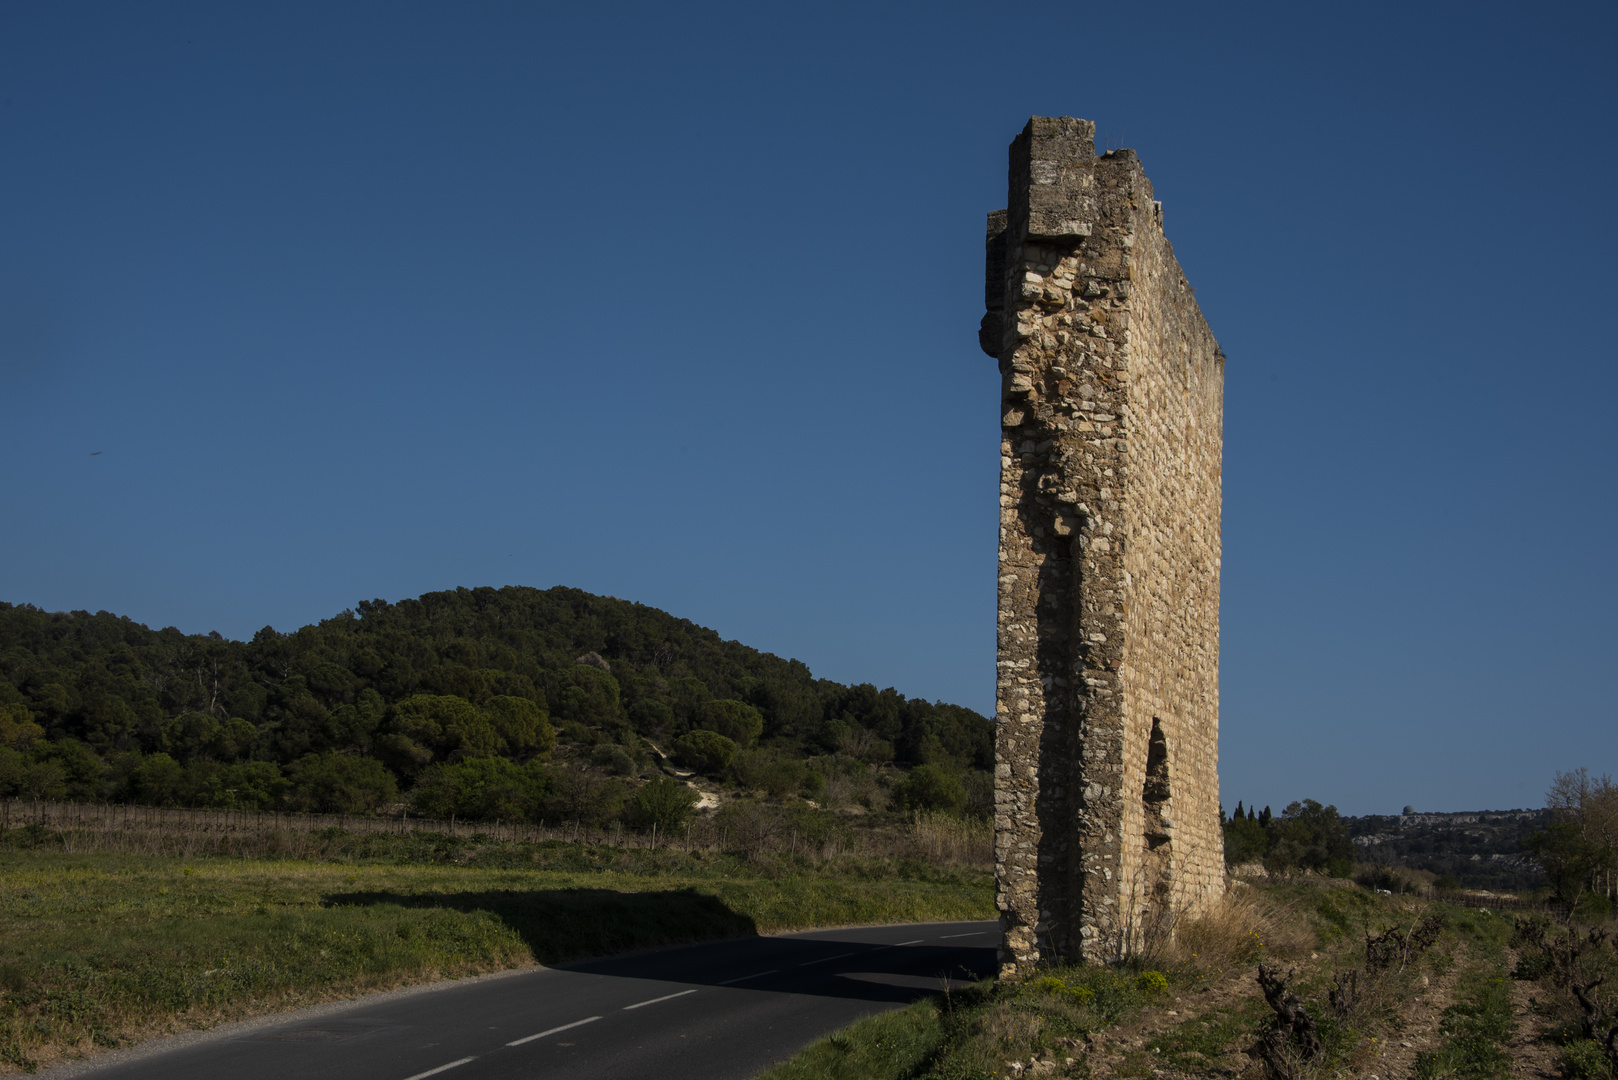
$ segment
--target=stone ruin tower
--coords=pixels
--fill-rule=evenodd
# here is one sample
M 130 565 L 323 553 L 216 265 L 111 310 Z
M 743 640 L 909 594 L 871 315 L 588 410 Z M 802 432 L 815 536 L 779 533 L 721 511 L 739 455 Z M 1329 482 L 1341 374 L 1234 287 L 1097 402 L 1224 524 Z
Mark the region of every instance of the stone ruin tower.
M 1095 154 L 1093 122 L 1036 116 L 1010 146 L 1008 209 L 989 214 L 982 348 L 999 361 L 1002 383 L 995 835 L 1002 977 L 1018 977 L 1039 962 L 1112 962 L 1172 932 L 1178 920 L 1204 911 L 1224 890 L 1217 770 L 1223 357 L 1164 234 L 1162 207 L 1132 150 Z

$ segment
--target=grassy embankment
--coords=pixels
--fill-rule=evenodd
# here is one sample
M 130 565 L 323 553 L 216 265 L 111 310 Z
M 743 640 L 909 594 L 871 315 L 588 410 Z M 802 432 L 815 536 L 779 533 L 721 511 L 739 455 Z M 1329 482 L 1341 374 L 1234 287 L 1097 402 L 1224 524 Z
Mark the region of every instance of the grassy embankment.
M 813 1045 L 763 1076 L 763 1080 L 981 1080 L 993 1077 L 1244 1077 L 1253 1080 L 1324 1080 L 1328 1077 L 1414 1076 L 1419 1080 L 1505 1080 L 1526 1055 L 1560 1062 L 1564 1074 L 1590 1080 L 1615 1080 L 1595 1041 L 1581 1037 L 1571 992 L 1551 987 L 1558 960 L 1523 961 L 1513 916 L 1392 897 L 1319 881 L 1239 888 L 1213 917 L 1182 928 L 1176 944 L 1117 969 L 1054 968 L 1017 986 L 990 983 L 867 1019 Z M 1258 1044 L 1276 1029 L 1276 1016 L 1260 992 L 1254 972 L 1261 961 L 1284 974 L 1314 1022 L 1314 1049 L 1295 1038 L 1280 1039 L 1274 1064 L 1265 1063 Z M 1618 967 L 1609 947 L 1585 944 L 1585 983 L 1601 963 Z M 1436 914 L 1443 922 L 1429 942 L 1408 943 L 1424 920 Z M 1530 1032 L 1517 1020 L 1525 1002 L 1535 1019 Z M 1543 977 L 1539 985 L 1512 984 L 1513 964 L 1517 979 Z M 1390 928 L 1396 933 L 1373 946 L 1370 938 Z
M 816 926 L 989 917 L 992 893 L 986 868 L 844 854 L 832 859 L 517 843 L 432 836 L 356 836 L 330 830 L 303 847 L 314 859 L 256 859 L 65 852 L 62 837 L 19 828 L 0 836 L 0 1069 L 23 1069 L 156 1035 L 393 987 L 532 964 L 695 940 Z

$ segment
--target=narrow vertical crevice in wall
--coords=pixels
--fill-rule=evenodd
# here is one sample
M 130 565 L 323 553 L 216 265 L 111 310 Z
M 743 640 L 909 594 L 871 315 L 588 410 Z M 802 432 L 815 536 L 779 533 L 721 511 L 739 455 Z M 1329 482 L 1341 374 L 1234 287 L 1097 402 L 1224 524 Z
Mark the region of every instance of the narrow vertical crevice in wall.
M 1040 826 L 1038 862 L 1040 868 L 1039 919 L 1036 930 L 1041 956 L 1057 963 L 1068 958 L 1067 940 L 1072 924 L 1071 898 L 1062 872 L 1072 861 L 1074 841 L 1070 805 L 1073 731 L 1068 690 L 1072 640 L 1071 563 L 1066 553 L 1069 545 L 1054 535 L 1050 521 L 1029 520 L 1028 524 L 1037 561 L 1040 599 L 1035 612 L 1037 672 L 1044 693 L 1045 711 L 1039 750 L 1040 787 L 1036 811 Z
M 1159 718 L 1153 717 L 1147 747 L 1145 775 L 1142 790 L 1142 844 L 1136 918 L 1137 948 L 1148 948 L 1152 941 L 1169 930 L 1173 848 L 1172 791 L 1168 745 Z

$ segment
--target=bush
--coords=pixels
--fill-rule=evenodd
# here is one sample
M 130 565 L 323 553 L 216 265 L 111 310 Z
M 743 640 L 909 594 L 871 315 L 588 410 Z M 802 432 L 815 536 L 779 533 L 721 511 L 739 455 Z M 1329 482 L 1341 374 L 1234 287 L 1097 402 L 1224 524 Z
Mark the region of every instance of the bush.
M 571 768 L 560 768 L 552 771 L 550 792 L 545 801 L 541 816 L 543 820 L 577 822 L 591 826 L 601 826 L 619 818 L 625 804 L 626 786 L 622 780 L 602 778 L 587 771 Z
M 1347 827 L 1334 806 L 1323 806 L 1311 798 L 1287 806 L 1280 817 L 1270 819 L 1267 829 L 1270 845 L 1265 860 L 1266 868 L 1274 872 L 1298 869 L 1321 871 L 1333 877 L 1346 877 L 1352 872 L 1355 849 Z
M 422 766 L 434 759 L 462 760 L 467 758 L 492 757 L 500 751 L 504 742 L 484 712 L 459 696 L 417 694 L 404 699 L 395 707 L 391 730 L 377 742 L 394 769 L 404 775 L 412 775 Z
M 558 715 L 564 720 L 591 726 L 614 726 L 621 721 L 620 684 L 610 673 L 589 664 L 577 663 L 558 674 L 559 693 L 551 699 Z
M 537 759 L 521 766 L 503 757 L 429 766 L 411 793 L 412 804 L 419 814 L 441 818 L 454 816 L 471 820 L 534 820 L 540 817 L 552 785 L 549 771 Z
M 894 787 L 892 796 L 894 808 L 901 811 L 913 810 L 958 812 L 966 801 L 966 792 L 958 780 L 943 768 L 935 765 L 921 765 L 912 770 L 908 777 Z
M 1395 894 L 1425 895 L 1428 883 L 1432 877 L 1430 873 L 1405 867 L 1363 864 L 1355 868 L 1354 877 L 1356 883 L 1368 889 L 1384 891 Z
M 649 782 L 638 789 L 630 799 L 626 812 L 627 821 L 634 827 L 649 829 L 655 826 L 661 832 L 670 832 L 679 829 L 691 816 L 698 800 L 697 792 L 674 778 L 663 777 Z
M 713 731 L 698 729 L 682 735 L 673 745 L 674 754 L 680 761 L 696 771 L 709 775 L 719 774 L 732 762 L 738 750 L 734 741 Z
M 137 801 L 153 805 L 172 805 L 181 801 L 181 788 L 184 778 L 183 767 L 166 753 L 159 752 L 144 756 L 136 752 L 125 763 L 127 767 L 125 786 L 129 796 Z
M 1268 839 L 1262 825 L 1256 820 L 1238 815 L 1225 823 L 1223 827 L 1226 866 L 1235 866 L 1262 860 L 1268 851 Z
M 9 704 L 0 704 L 0 747 L 21 750 L 25 749 L 35 741 L 44 737 L 44 728 L 33 722 L 32 712 L 21 702 Z
M 660 736 L 672 726 L 674 719 L 672 710 L 665 702 L 645 698 L 634 701 L 626 710 L 630 722 L 637 732 L 650 736 Z
M 812 808 L 801 803 L 773 804 L 744 800 L 728 801 L 714 814 L 713 826 L 727 837 L 730 850 L 753 854 L 815 851 L 850 843 L 851 837 L 848 827 L 836 814 Z
M 555 732 L 544 710 L 532 701 L 525 698 L 502 695 L 489 698 L 482 706 L 491 726 L 503 742 L 505 754 L 518 759 L 536 757 L 543 760 L 550 757 L 554 749 L 556 738 Z
M 1594 1039 L 1576 1039 L 1567 1044 L 1561 1054 L 1560 1065 L 1564 1076 L 1577 1080 L 1613 1080 L 1614 1075 L 1608 1061 L 1604 1047 Z
M 785 757 L 777 752 L 760 750 L 739 754 L 730 771 L 742 787 L 763 791 L 767 797 L 778 800 L 784 799 L 800 790 L 807 779 L 808 768 L 801 760 Z
M 287 769 L 292 786 L 288 803 L 293 809 L 318 812 L 363 814 L 372 813 L 389 806 L 397 800 L 397 785 L 391 773 L 377 759 L 331 754 L 309 754 L 294 763 Z
M 807 773 L 802 785 L 802 793 L 806 799 L 819 799 L 823 795 L 826 785 L 825 775 L 810 768 Z
M 57 767 L 61 774 L 61 793 L 52 797 L 80 800 L 93 800 L 99 795 L 105 766 L 101 759 L 89 745 L 74 738 L 66 738 L 55 741 L 33 743 L 28 754 L 37 764 Z
M 614 774 L 623 776 L 638 773 L 639 767 L 634 757 L 622 746 L 611 743 L 603 743 L 594 748 L 590 757 L 591 764 L 604 769 Z
M 1090 988 L 1078 985 L 1071 985 L 1058 976 L 1043 976 L 1032 981 L 1031 988 L 1052 996 L 1069 1000 L 1079 1005 L 1090 1005 L 1095 999 L 1095 993 Z
M 31 761 L 28 756 L 8 748 L 0 747 L 0 797 L 29 799 L 62 797 L 65 792 L 62 769 L 56 763 Z
M 186 801 L 196 806 L 226 809 L 265 810 L 279 806 L 291 786 L 277 763 L 251 760 L 217 767 L 206 763 L 195 763 L 187 769 L 184 783 L 187 790 Z
M 716 732 L 731 740 L 739 746 L 748 746 L 761 734 L 763 727 L 762 714 L 752 706 L 736 700 L 712 700 L 703 703 L 698 713 L 697 727 Z

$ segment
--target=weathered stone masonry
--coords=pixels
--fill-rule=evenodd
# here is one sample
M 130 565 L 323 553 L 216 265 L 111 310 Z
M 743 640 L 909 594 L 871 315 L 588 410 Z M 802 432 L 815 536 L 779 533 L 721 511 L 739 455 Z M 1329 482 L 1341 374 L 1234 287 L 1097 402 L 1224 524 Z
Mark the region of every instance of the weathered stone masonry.
M 1163 233 L 1161 208 L 1133 151 L 1095 155 L 1092 122 L 1065 118 L 1034 118 L 1011 146 L 1009 208 L 989 215 L 982 347 L 999 360 L 1003 378 L 999 566 L 996 797 L 997 902 L 1004 931 L 1001 974 L 1014 977 L 1039 962 L 1113 962 L 1207 907 L 1224 889 L 1217 774 L 1223 356 Z

